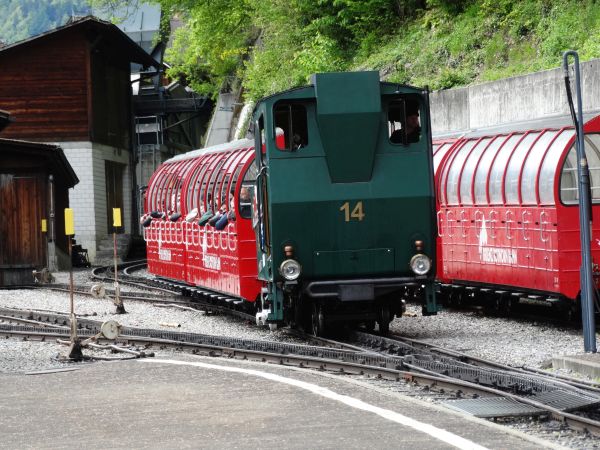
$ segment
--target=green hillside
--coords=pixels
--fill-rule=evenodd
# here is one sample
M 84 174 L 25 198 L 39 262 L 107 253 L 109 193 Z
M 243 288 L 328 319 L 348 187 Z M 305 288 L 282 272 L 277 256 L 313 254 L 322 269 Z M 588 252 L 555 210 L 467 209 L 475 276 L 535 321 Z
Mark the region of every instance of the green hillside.
M 90 9 L 86 0 L 0 0 L 0 7 L 0 41 L 7 44 L 22 40 L 65 24 L 72 15 L 88 14 Z
M 379 69 L 385 79 L 438 89 L 465 85 L 560 66 L 562 52 L 567 49 L 579 50 L 582 61 L 600 56 L 600 5 L 594 0 L 273 0 L 214 0 L 210 2 L 182 0 L 161 0 L 162 4 L 176 10 L 183 4 L 188 8 L 180 13 L 189 19 L 188 26 L 180 30 L 170 57 L 175 64 L 172 74 L 182 74 L 198 89 L 213 90 L 225 74 L 236 72 L 244 81 L 247 96 L 255 98 L 286 88 L 306 83 L 309 74 L 320 71 L 367 69 Z
M 167 53 L 171 76 L 183 78 L 199 92 L 216 94 L 224 79 L 234 75 L 243 81 L 246 97 L 253 99 L 281 90 L 307 83 L 310 73 L 339 70 L 378 69 L 386 80 L 440 89 L 496 79 L 560 66 L 562 52 L 567 49 L 577 49 L 582 60 L 600 57 L 600 4 L 594 0 L 148 0 L 162 6 L 164 15 L 181 17 L 185 25 L 174 33 L 174 46 Z M 87 4 L 117 9 L 121 6 L 137 4 L 137 0 L 4 0 L 0 4 L 0 41 L 12 42 L 63 24 L 72 12 L 88 11 Z

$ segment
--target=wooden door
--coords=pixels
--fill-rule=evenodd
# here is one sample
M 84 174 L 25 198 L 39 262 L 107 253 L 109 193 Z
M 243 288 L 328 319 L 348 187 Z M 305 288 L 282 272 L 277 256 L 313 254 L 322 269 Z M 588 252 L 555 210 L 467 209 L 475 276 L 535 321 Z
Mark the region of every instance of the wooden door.
M 42 177 L 38 175 L 28 175 L 0 174 L 0 222 L 0 268 L 17 268 L 42 267 L 46 265 L 46 257 L 45 238 L 41 231 L 41 219 L 45 217 L 46 199 L 46 186 Z

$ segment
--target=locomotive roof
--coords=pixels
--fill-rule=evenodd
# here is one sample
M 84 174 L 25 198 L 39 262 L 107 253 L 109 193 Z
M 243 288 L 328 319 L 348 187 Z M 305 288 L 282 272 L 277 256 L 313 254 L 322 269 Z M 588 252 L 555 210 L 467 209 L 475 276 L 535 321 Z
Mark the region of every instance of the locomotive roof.
M 266 101 L 271 100 L 280 96 L 284 97 L 292 93 L 298 92 L 303 90 L 307 90 L 307 92 L 315 87 L 314 79 L 316 75 L 312 74 L 311 77 L 311 83 L 307 85 L 292 88 L 269 95 L 261 98 L 257 101 L 253 111 L 253 114 L 259 104 Z M 394 90 L 412 90 L 416 92 L 422 92 L 424 89 L 405 84 L 388 82 L 384 81 L 380 81 L 380 85 L 391 87 L 396 89 Z
M 194 150 L 183 154 L 177 155 L 165 161 L 165 164 L 175 163 L 179 161 L 196 158 L 203 155 L 222 152 L 230 151 L 252 147 L 254 146 L 254 141 L 250 139 L 240 139 L 237 140 L 205 148 Z
M 194 150 L 189 152 L 172 157 L 163 163 L 167 164 L 175 163 L 180 161 L 194 158 L 211 153 L 223 152 L 252 147 L 254 146 L 254 141 L 250 139 L 242 139 L 206 148 Z M 272 100 L 280 97 L 284 97 L 292 93 L 299 93 L 304 90 L 306 93 L 307 97 L 314 97 L 314 83 L 309 85 L 293 88 L 264 97 L 259 100 L 254 108 L 254 112 L 259 104 L 268 100 Z M 380 84 L 396 91 L 403 90 L 418 92 L 422 92 L 422 89 L 404 84 L 385 82 L 380 81 Z M 313 74 L 311 80 L 315 79 Z

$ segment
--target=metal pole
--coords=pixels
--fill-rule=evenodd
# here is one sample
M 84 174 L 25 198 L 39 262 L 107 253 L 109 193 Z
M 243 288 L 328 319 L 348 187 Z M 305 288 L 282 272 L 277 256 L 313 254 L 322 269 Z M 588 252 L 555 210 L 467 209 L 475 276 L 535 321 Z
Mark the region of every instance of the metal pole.
M 116 232 L 116 226 L 113 232 L 114 259 L 114 279 L 115 297 L 114 302 L 116 306 L 116 314 L 125 314 L 126 312 L 122 301 L 120 295 L 120 287 L 118 281 L 117 245 Z
M 71 339 L 73 343 L 77 338 L 76 320 L 74 310 L 74 294 L 73 271 L 73 267 L 71 263 L 69 273 L 69 282 L 70 304 L 71 331 Z M 68 236 L 68 245 L 69 255 L 72 259 L 72 240 L 70 236 Z
M 71 343 L 69 348 L 67 357 L 72 360 L 79 361 L 83 359 L 81 348 L 81 344 L 77 335 L 77 323 L 74 308 L 74 294 L 73 271 L 73 267 L 71 262 L 69 276 L 70 307 Z M 69 255 L 72 261 L 72 236 L 67 236 L 68 242 L 68 247 Z
M 571 50 L 563 53 L 563 66 L 566 83 L 569 79 L 569 67 L 568 62 L 569 56 L 573 56 L 574 61 L 577 108 L 576 130 L 577 134 L 576 148 L 578 165 L 578 182 L 580 231 L 581 253 L 581 263 L 580 274 L 582 319 L 584 343 L 584 351 L 595 353 L 596 349 L 594 306 L 594 289 L 592 273 L 590 211 L 590 203 L 591 205 L 589 169 L 584 146 L 582 101 L 580 81 L 579 60 L 577 52 Z
M 54 188 L 54 179 L 53 175 L 49 175 L 49 193 L 50 197 L 49 218 L 49 227 L 47 235 L 48 235 L 50 241 L 54 242 L 56 238 L 55 231 L 55 211 Z

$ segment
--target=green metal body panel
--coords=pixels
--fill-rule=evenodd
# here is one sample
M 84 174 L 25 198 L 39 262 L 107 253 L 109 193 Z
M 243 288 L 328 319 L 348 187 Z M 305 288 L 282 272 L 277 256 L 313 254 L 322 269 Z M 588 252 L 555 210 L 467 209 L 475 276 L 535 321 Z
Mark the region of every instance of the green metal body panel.
M 413 277 L 409 262 L 415 252 L 415 240 L 424 242 L 423 252 L 435 263 L 435 207 L 430 129 L 427 98 L 423 91 L 410 87 L 379 82 L 377 72 L 362 73 L 319 74 L 314 79 L 317 85 L 286 92 L 264 99 L 255 109 L 255 120 L 262 116 L 265 124 L 266 155 L 263 182 L 267 187 L 266 219 L 270 237 L 270 247 L 262 249 L 258 244 L 259 278 L 272 283 L 283 281 L 277 269 L 285 259 L 284 246 L 292 244 L 295 252 L 293 257 L 302 265 L 302 281 L 375 277 Z M 418 95 L 426 109 L 421 119 L 422 138 L 417 144 L 395 145 L 389 142 L 385 106 L 389 99 L 402 94 Z M 289 100 L 300 102 L 306 107 L 308 120 L 308 144 L 294 152 L 280 150 L 276 147 L 272 113 L 275 104 Z M 426 285 L 426 307 L 431 314 L 437 310 L 430 279 L 421 281 Z M 278 304 L 284 300 L 281 291 L 271 293 L 271 300 Z M 281 320 L 280 307 L 276 306 L 270 320 Z M 433 266 L 429 274 L 436 273 Z
M 317 105 L 316 118 L 323 148 L 327 149 L 326 158 L 332 183 L 368 182 L 371 178 L 374 157 L 379 129 L 378 124 L 381 113 L 381 92 L 378 72 L 360 72 L 349 78 L 347 74 L 318 74 L 313 77 L 316 88 Z
M 375 158 L 373 177 L 369 183 L 331 184 L 325 158 L 307 158 L 291 161 L 271 160 L 269 175 L 270 215 L 274 268 L 284 260 L 283 247 L 290 242 L 294 246 L 297 260 L 302 264 L 303 278 L 320 279 L 329 277 L 362 276 L 377 274 L 385 275 L 411 276 L 409 261 L 415 253 L 414 242 L 419 239 L 425 243 L 425 254 L 432 255 L 435 247 L 432 237 L 434 225 L 431 221 L 432 196 L 427 187 L 427 180 L 420 180 L 413 176 L 414 167 L 419 163 L 419 155 L 401 155 L 377 154 Z M 376 249 L 391 248 L 394 254 L 393 264 L 382 271 L 383 267 L 374 266 L 366 258 L 351 272 L 345 272 L 342 265 L 325 273 L 315 270 L 313 254 L 318 251 L 339 251 Z M 347 201 L 350 206 L 362 202 L 363 220 L 345 220 L 345 212 L 340 210 Z

